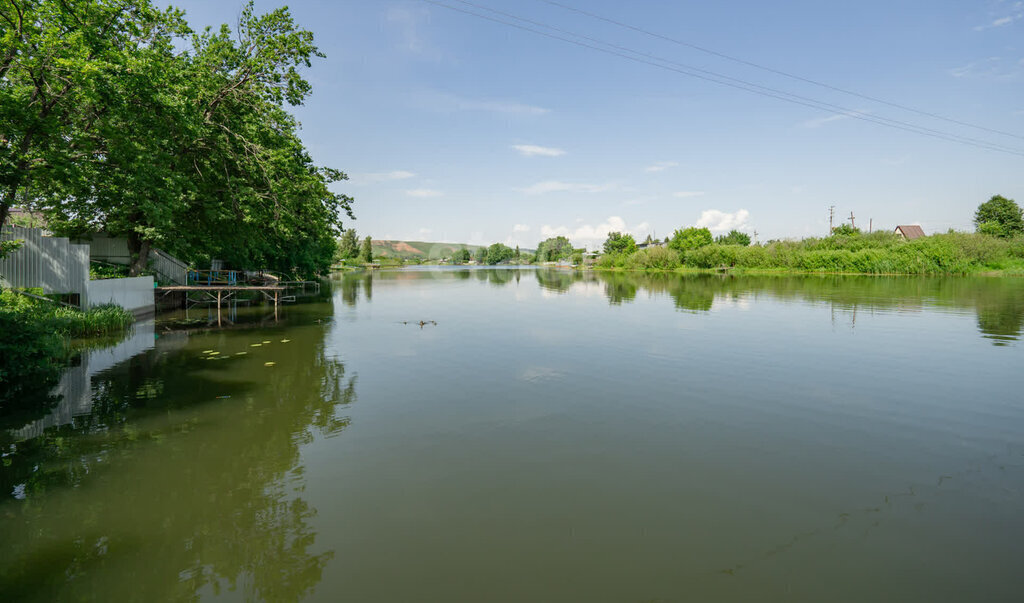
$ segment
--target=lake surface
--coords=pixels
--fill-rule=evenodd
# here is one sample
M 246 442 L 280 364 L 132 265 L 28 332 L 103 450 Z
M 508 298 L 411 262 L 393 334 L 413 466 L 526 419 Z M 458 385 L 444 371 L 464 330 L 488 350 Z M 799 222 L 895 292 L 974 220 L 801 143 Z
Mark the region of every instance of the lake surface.
M 84 353 L 56 390 L 52 409 L 24 419 L 5 418 L 0 436 L 0 599 L 13 601 L 302 600 L 331 601 L 1021 601 L 1024 579 L 1024 279 L 658 276 L 541 270 L 432 269 L 350 274 L 332 280 L 317 299 L 283 307 L 279 323 L 265 307 L 232 309 L 224 329 L 209 328 L 205 307 L 142 325 L 117 345 Z

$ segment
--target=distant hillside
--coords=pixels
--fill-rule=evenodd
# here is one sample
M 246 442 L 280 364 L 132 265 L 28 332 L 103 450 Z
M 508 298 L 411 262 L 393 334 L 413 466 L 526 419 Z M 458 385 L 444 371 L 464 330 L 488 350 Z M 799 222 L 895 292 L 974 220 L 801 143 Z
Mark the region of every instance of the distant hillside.
M 382 240 L 372 240 L 372 248 L 374 256 L 408 259 L 433 260 L 449 257 L 458 249 L 468 249 L 473 256 L 482 246 L 456 243 L 447 243 L 412 241 Z M 535 250 L 521 249 L 523 253 L 535 253 Z
M 475 255 L 480 246 L 452 243 L 442 243 L 414 241 L 372 240 L 372 248 L 374 256 L 408 259 L 433 260 L 451 256 L 457 250 L 465 248 Z

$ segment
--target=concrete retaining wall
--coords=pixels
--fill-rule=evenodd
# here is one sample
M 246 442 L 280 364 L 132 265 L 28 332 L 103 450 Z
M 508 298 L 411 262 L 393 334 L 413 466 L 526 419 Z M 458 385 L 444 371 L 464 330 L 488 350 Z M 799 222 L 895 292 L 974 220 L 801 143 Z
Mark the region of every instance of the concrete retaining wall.
M 138 315 L 148 314 L 155 311 L 154 302 L 154 280 L 152 276 L 97 280 L 88 281 L 86 301 L 82 303 L 84 307 L 93 307 L 105 304 L 116 304 Z

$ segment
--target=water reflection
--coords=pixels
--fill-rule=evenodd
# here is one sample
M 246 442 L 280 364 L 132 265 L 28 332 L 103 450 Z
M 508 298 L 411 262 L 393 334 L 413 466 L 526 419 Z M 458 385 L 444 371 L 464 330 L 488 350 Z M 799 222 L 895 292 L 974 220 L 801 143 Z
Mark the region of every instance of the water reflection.
M 188 600 L 227 590 L 239 591 L 247 600 L 297 600 L 311 592 L 334 552 L 317 549 L 310 522 L 317 512 L 301 497 L 304 486 L 299 447 L 319 436 L 338 435 L 350 424 L 342 409 L 356 400 L 355 377 L 347 374 L 343 363 L 325 352 L 323 326 L 310 325 L 286 330 L 227 330 L 204 333 L 169 333 L 154 340 L 152 330 L 131 356 L 105 365 L 94 355 L 70 379 L 86 379 L 84 396 L 64 394 L 69 405 L 79 405 L 6 435 L 17 442 L 5 447 L 0 479 L 0 533 L 6 535 L 0 553 L 0 590 L 7 600 Z
M 659 273 L 600 272 L 542 268 L 525 269 L 449 268 L 350 273 L 339 277 L 343 301 L 349 305 L 355 305 L 361 291 L 367 300 L 371 299 L 373 280 L 453 279 L 460 280 L 472 278 L 498 286 L 519 283 L 524 272 L 531 271 L 541 290 L 564 294 L 569 293 L 575 285 L 601 285 L 608 302 L 613 305 L 631 304 L 641 292 L 653 297 L 668 297 L 678 309 L 690 312 L 708 312 L 719 306 L 762 295 L 778 299 L 829 303 L 837 314 L 847 316 L 851 326 L 855 326 L 857 311 L 911 311 L 931 307 L 970 310 L 976 312 L 979 331 L 995 345 L 1002 346 L 1019 340 L 1024 329 L 1024 280 L 1009 278 L 828 276 L 762 276 L 686 275 Z

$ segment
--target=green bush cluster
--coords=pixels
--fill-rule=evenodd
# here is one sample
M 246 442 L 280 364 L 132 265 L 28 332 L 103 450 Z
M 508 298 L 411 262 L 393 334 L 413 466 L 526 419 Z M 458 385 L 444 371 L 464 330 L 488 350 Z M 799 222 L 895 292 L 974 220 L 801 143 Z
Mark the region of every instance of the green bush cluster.
M 909 241 L 890 233 L 838 235 L 822 238 L 810 238 L 797 241 L 775 241 L 760 245 L 749 246 L 715 243 L 680 251 L 658 247 L 645 249 L 631 255 L 609 254 L 600 258 L 597 263 L 598 267 L 646 270 L 670 270 L 680 265 L 700 269 L 731 267 L 758 270 L 786 270 L 812 272 L 887 274 L 963 274 L 988 270 L 1024 269 L 1024 236 L 1008 239 L 973 233 L 952 233 L 934 235 Z
M 9 404 L 32 391 L 48 389 L 56 378 L 69 351 L 64 338 L 93 336 L 122 331 L 133 322 L 133 314 L 117 306 L 102 306 L 85 311 L 56 305 L 17 294 L 9 290 L 0 290 L 0 392 L 0 410 L 6 409 Z

